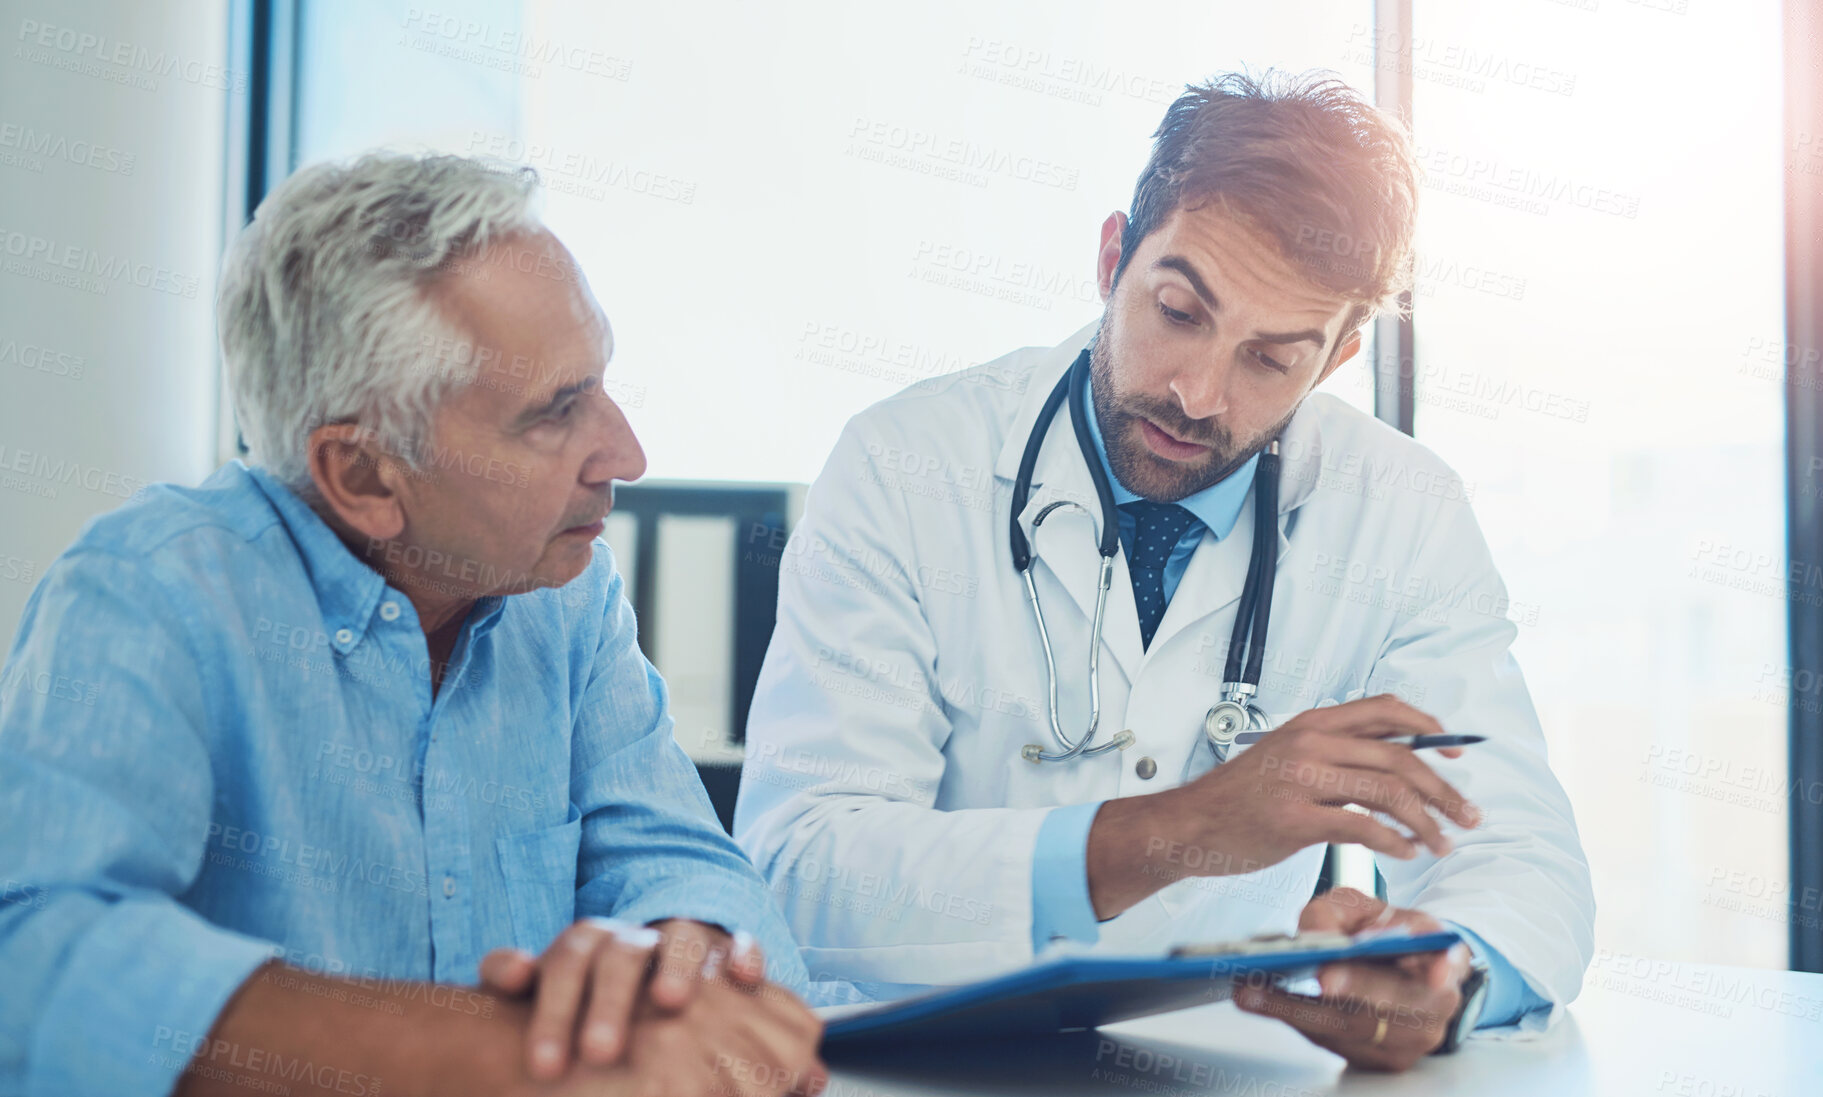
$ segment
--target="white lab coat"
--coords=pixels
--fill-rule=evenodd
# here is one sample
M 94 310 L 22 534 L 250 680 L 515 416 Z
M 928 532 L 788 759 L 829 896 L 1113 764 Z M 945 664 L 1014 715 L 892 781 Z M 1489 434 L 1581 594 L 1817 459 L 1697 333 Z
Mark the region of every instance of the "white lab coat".
M 1041 648 L 1007 541 L 1012 479 L 1041 403 L 1093 334 L 1091 326 L 1055 348 L 1033 348 L 912 388 L 857 415 L 845 428 L 781 557 L 778 622 L 752 704 L 735 837 L 774 886 L 813 978 L 892 988 L 965 982 L 1031 961 L 1031 877 L 1036 834 L 1050 807 L 1155 792 L 1207 770 L 1213 759 L 1199 746 L 1204 713 L 1215 700 L 1253 535 L 1251 497 L 1229 537 L 1203 538 L 1148 649 L 1142 648 L 1125 556 L 1116 562 L 1099 669 L 1103 716 L 1097 742 L 1131 728 L 1137 743 L 1094 759 L 1033 765 L 1019 755 L 1028 742 L 1051 749 Z M 1454 761 L 1429 752 L 1425 760 L 1484 810 L 1485 824 L 1469 833 L 1445 824 L 1457 844 L 1448 856 L 1380 860 L 1392 901 L 1475 930 L 1552 1003 L 1573 999 L 1592 956 L 1593 894 L 1570 803 L 1548 766 L 1544 739 L 1510 645 L 1515 633 L 1504 588 L 1468 504 L 1469 487 L 1426 448 L 1329 395 L 1308 397 L 1282 436 L 1279 561 L 1259 704 L 1278 722 L 1308 708 L 1391 691 L 1436 717 L 1447 730 L 1488 736 Z M 1098 571 L 1099 506 L 1065 406 L 1050 426 L 1020 523 L 1030 538 L 1034 514 L 1060 498 L 1084 505 L 1052 512 L 1035 539 L 1034 575 L 1058 658 L 1064 728 L 1078 734 L 1088 714 L 1086 647 Z M 1100 948 L 1131 951 L 1294 928 L 1320 872 L 1322 845 L 1249 875 L 1181 879 L 1100 927 Z M 1154 778 L 1136 775 L 1140 757 L 1156 760 Z

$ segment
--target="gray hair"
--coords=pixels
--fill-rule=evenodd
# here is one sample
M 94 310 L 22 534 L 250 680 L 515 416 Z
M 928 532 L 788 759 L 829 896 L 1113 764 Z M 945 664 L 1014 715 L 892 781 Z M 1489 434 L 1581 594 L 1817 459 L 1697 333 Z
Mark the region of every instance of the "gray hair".
M 426 289 L 503 236 L 539 229 L 537 172 L 456 156 L 374 152 L 347 163 L 317 163 L 290 176 L 268 195 L 228 250 L 217 296 L 218 330 L 238 421 L 253 460 L 299 491 L 309 488 L 307 441 L 312 431 L 325 423 L 350 422 L 416 468 L 436 404 L 452 389 L 473 380 L 482 355 L 449 351 L 467 344 Z

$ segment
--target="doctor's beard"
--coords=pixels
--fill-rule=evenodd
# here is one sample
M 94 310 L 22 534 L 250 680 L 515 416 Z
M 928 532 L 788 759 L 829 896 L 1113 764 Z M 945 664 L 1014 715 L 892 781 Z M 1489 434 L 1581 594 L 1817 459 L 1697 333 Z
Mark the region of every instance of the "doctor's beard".
M 1225 427 L 1214 419 L 1190 420 L 1172 400 L 1117 393 L 1113 384 L 1113 366 L 1107 341 L 1097 337 L 1090 352 L 1091 392 L 1111 471 L 1124 488 L 1148 500 L 1165 503 L 1178 502 L 1225 479 L 1277 437 L 1296 412 L 1297 404 L 1269 429 L 1239 445 Z M 1204 459 L 1195 463 L 1170 461 L 1153 453 L 1141 434 L 1139 419 L 1145 417 L 1178 439 L 1211 447 Z

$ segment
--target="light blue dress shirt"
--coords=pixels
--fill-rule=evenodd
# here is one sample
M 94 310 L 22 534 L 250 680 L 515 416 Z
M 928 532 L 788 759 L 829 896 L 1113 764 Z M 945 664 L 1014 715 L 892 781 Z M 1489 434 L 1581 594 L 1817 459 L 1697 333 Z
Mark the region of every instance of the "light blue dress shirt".
M 1091 826 L 1102 801 L 1052 808 L 1037 834 L 1032 878 L 1033 946 L 1039 951 L 1056 938 L 1093 943 L 1100 936 L 1087 884 L 1086 849 Z M 1206 528 L 1218 540 L 1230 534 L 1250 493 L 1258 459 L 1257 455 L 1227 478 L 1179 502 L 1199 519 L 1188 527 L 1166 562 L 1164 584 L 1167 601 L 1173 595 Z M 1472 932 L 1453 922 L 1444 923 L 1463 935 L 1473 953 L 1487 961 L 1490 967 L 1488 991 L 1480 1027 L 1510 1023 L 1525 1013 L 1548 1005 L 1499 954 Z M 1093 399 L 1088 401 L 1090 433 L 1118 506 L 1140 498 L 1121 484 L 1109 465 Z M 1135 520 L 1124 511 L 1119 514 L 1119 535 L 1124 551 L 1130 554 Z
M 1163 579 L 1166 601 L 1172 598 L 1206 527 L 1218 541 L 1227 536 L 1237 522 L 1242 508 L 1248 501 L 1258 461 L 1257 453 L 1242 466 L 1217 483 L 1179 501 L 1179 505 L 1190 511 L 1198 520 L 1187 527 L 1166 562 Z M 1144 498 L 1129 490 L 1114 474 L 1108 461 L 1093 398 L 1084 401 L 1088 408 L 1089 431 L 1118 508 Z M 1135 519 L 1125 511 L 1118 511 L 1118 532 L 1124 553 L 1131 556 L 1135 525 Z
M 474 983 L 484 953 L 508 944 L 539 952 L 577 916 L 611 916 L 637 924 L 677 916 L 753 931 L 766 951 L 770 977 L 802 993 L 805 968 L 763 881 L 718 824 L 692 763 L 675 742 L 665 683 L 636 647 L 636 625 L 608 548 L 598 541 L 590 567 L 565 587 L 479 601 L 468 616 L 434 700 L 425 638 L 411 602 L 355 556 L 301 500 L 262 471 L 231 463 L 194 490 L 160 485 L 91 524 L 32 592 L 0 685 L 0 1093 L 164 1095 L 229 997 L 257 966 L 273 957 L 325 973 L 367 979 Z

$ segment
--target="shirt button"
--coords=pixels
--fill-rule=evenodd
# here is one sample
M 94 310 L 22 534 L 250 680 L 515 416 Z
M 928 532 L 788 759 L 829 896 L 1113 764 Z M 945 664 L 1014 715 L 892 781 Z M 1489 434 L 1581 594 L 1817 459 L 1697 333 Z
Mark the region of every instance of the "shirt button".
M 343 645 L 351 644 L 354 640 L 354 635 L 351 630 L 344 628 L 337 631 L 335 638 L 337 643 Z
M 453 876 L 446 876 L 443 882 L 443 892 L 446 898 L 451 897 L 455 894 L 456 886 Z
M 384 603 L 380 607 L 380 615 L 386 621 L 390 622 L 396 620 L 400 614 L 399 606 L 395 602 L 389 601 Z
M 1150 780 L 1157 774 L 1157 765 L 1154 759 L 1148 756 L 1140 758 L 1136 763 L 1135 772 L 1138 777 L 1143 780 Z

